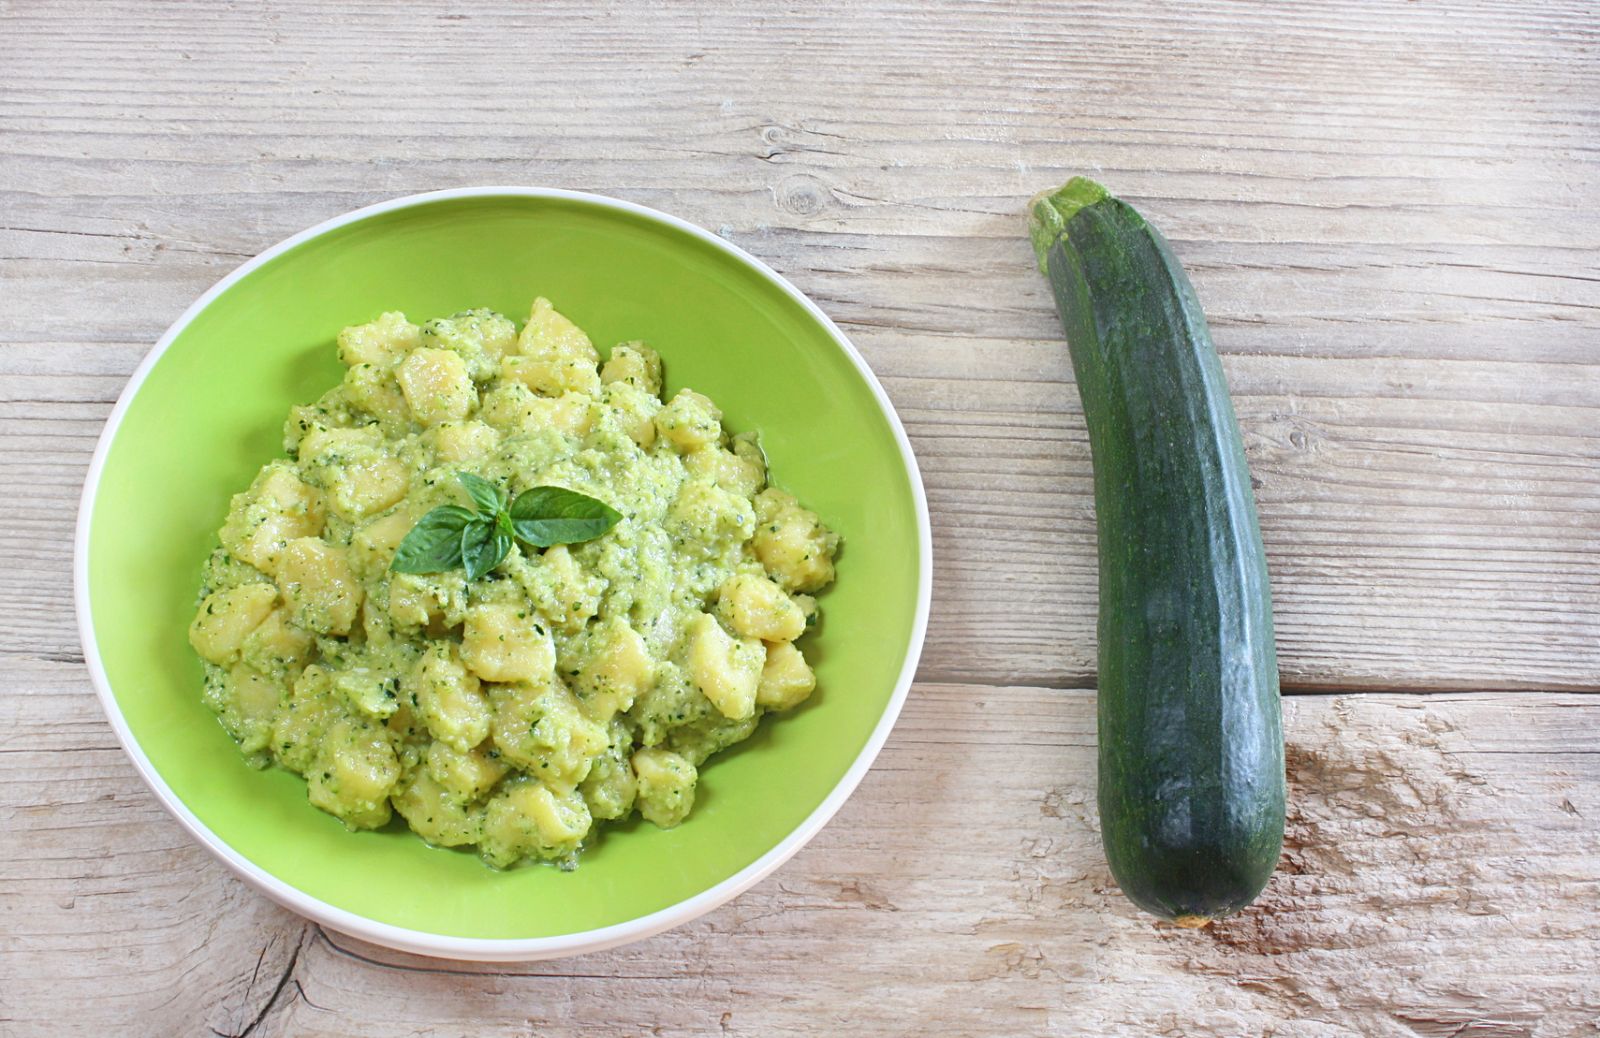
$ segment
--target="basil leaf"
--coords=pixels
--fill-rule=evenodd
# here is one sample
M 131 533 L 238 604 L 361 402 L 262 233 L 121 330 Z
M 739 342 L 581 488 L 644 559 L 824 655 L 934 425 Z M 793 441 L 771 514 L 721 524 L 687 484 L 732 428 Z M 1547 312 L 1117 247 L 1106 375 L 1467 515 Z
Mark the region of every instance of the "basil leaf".
M 620 520 L 621 514 L 605 503 L 583 494 L 560 487 L 540 486 L 524 492 L 511 504 L 510 513 L 517 538 L 535 547 L 540 547 L 583 542 L 603 535 Z
M 424 574 L 441 572 L 460 566 L 462 559 L 462 534 L 467 525 L 475 520 L 471 510 L 458 506 L 448 505 L 436 508 L 424 515 L 407 534 L 398 547 L 389 568 L 395 572 Z
M 506 495 L 503 490 L 491 482 L 471 473 L 465 472 L 457 472 L 458 479 L 465 488 L 482 516 L 487 519 L 491 519 L 499 512 L 505 509 Z
M 466 525 L 461 535 L 460 547 L 462 560 L 468 581 L 475 581 L 493 569 L 508 553 L 512 545 L 512 537 L 500 529 L 497 523 L 480 519 L 476 519 Z

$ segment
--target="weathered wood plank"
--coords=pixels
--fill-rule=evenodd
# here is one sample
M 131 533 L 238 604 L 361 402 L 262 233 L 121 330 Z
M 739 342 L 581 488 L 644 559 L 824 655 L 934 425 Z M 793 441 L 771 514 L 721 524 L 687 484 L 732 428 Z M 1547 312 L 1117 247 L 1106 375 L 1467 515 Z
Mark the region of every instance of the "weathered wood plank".
M 0 812 L 13 834 L 0 848 L 0 1013 L 17 1036 L 50 1033 L 68 1003 L 80 1028 L 111 1033 L 135 1018 L 152 1033 L 239 1032 L 259 1017 L 255 1035 L 532 1034 L 984 1034 L 1183 1033 L 1381 1036 L 1459 1034 L 1569 1036 L 1600 1019 L 1600 942 L 1589 920 L 1600 886 L 1600 698 L 1557 693 L 1304 696 L 1287 702 L 1292 810 L 1285 863 L 1256 908 L 1201 935 L 1140 917 L 1114 889 L 1100 853 L 1093 804 L 1093 696 L 1088 692 L 919 684 L 879 764 L 839 818 L 798 858 L 748 894 L 697 923 L 629 948 L 557 962 L 498 968 L 407 957 L 311 927 L 243 889 L 159 811 L 115 746 L 75 665 L 27 663 L 14 670 L 0 708 Z
M 1548 365 L 1482 361 L 1356 360 L 1243 355 L 1229 358 L 1229 370 L 1255 476 L 1273 573 L 1284 680 L 1290 688 L 1600 688 L 1600 583 L 1594 571 L 1600 533 L 1600 365 Z M 923 673 L 933 679 L 1081 686 L 1094 678 L 1095 546 L 1089 447 L 1063 347 L 1052 341 L 924 338 L 890 330 L 861 328 L 856 337 L 886 382 L 918 450 L 935 519 L 937 595 Z M 0 636 L 37 654 L 71 655 L 78 644 L 71 619 L 69 539 L 81 479 L 107 402 L 142 346 L 13 346 L 0 353 L 0 429 L 12 447 L 0 460 L 0 493 L 15 501 L 13 522 L 0 529 L 0 564 L 17 578 L 22 608 L 0 617 Z

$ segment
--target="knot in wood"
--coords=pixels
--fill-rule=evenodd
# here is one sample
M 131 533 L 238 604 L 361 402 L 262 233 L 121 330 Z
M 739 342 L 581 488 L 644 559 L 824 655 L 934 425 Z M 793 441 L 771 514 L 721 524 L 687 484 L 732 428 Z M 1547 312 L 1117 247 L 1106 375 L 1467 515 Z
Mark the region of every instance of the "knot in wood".
M 785 212 L 795 216 L 808 217 L 817 215 L 827 207 L 832 196 L 831 190 L 817 178 L 798 174 L 785 179 L 775 190 L 775 196 L 778 207 Z

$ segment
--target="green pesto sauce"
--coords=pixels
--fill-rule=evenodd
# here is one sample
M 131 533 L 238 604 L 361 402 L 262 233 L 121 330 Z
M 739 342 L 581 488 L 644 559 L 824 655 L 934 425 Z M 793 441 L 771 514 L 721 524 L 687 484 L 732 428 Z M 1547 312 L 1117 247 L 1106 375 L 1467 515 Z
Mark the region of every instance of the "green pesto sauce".
M 789 495 L 771 487 L 756 434 L 729 435 L 713 402 L 688 390 L 662 402 L 660 358 L 642 343 L 617 344 L 604 364 L 585 334 L 540 298 L 522 329 L 500 314 L 478 309 L 417 325 L 394 312 L 339 334 L 347 376 L 316 403 L 294 408 L 285 425 L 285 457 L 271 461 L 233 502 L 204 575 L 191 641 L 205 663 L 203 698 L 255 767 L 282 766 L 306 778 L 309 802 L 357 829 L 380 827 L 396 812 L 424 839 L 441 846 L 473 846 L 497 868 L 531 860 L 572 865 L 597 824 L 638 812 L 658 826 L 678 825 L 692 810 L 699 766 L 717 751 L 751 736 L 764 713 L 793 707 L 809 695 L 815 679 L 793 641 L 816 621 L 813 593 L 831 582 L 838 538 Z M 608 503 L 623 516 L 609 532 L 590 542 L 538 551 L 519 544 L 487 575 L 470 583 L 461 570 L 423 575 L 390 572 L 393 551 L 419 517 L 441 504 L 470 506 L 459 473 L 475 473 L 515 495 L 540 484 L 565 487 Z

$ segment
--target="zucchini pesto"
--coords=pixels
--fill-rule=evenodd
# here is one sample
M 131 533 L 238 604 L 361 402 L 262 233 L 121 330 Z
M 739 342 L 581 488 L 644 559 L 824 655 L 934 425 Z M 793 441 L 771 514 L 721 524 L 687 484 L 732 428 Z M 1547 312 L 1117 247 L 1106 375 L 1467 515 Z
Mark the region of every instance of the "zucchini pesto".
M 205 667 L 204 699 L 254 767 L 276 763 L 306 778 L 309 800 L 355 830 L 382 827 L 395 811 L 435 846 L 473 846 L 496 868 L 534 859 L 572 866 L 596 823 L 638 813 L 659 827 L 676 826 L 692 809 L 699 766 L 714 753 L 751 736 L 764 712 L 793 708 L 813 692 L 814 674 L 795 642 L 817 618 L 814 593 L 833 581 L 837 537 L 790 495 L 771 486 L 755 432 L 727 436 L 713 401 L 686 388 L 663 404 L 660 358 L 640 342 L 618 344 L 603 365 L 589 338 L 541 297 L 521 330 L 499 313 L 476 309 L 417 326 L 396 312 L 339 333 L 344 381 L 314 404 L 293 408 L 284 429 L 287 458 L 271 461 L 233 502 L 204 571 L 200 607 L 188 634 Z M 590 508 L 588 526 L 563 519 L 512 527 L 521 505 L 550 499 Z M 468 538 L 502 536 L 494 552 L 456 549 L 465 522 Z M 431 533 L 444 555 L 415 566 L 412 548 Z M 453 515 L 455 533 L 439 534 L 439 519 Z

